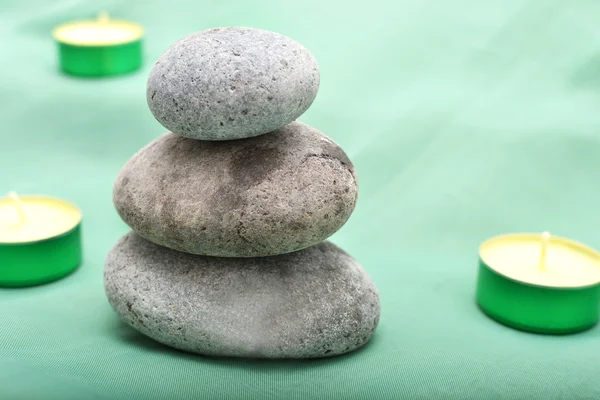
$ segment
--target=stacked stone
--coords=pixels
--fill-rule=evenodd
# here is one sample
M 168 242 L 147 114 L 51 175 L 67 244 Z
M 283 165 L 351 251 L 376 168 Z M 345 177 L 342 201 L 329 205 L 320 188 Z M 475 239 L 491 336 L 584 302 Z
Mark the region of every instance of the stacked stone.
M 172 45 L 156 62 L 147 84 L 147 100 L 151 111 L 160 123 L 172 132 L 159 137 L 133 156 L 122 169 L 114 185 L 114 203 L 119 215 L 134 230 L 121 238 L 108 255 L 105 267 L 105 289 L 113 309 L 131 326 L 150 337 L 169 346 L 206 355 L 269 358 L 305 358 L 333 356 L 351 351 L 368 342 L 378 324 L 380 309 L 379 296 L 369 276 L 354 259 L 326 239 L 344 225 L 355 207 L 358 191 L 355 169 L 343 150 L 320 131 L 295 120 L 307 110 L 317 95 L 320 80 L 317 62 L 304 47 L 282 35 L 258 29 L 232 27 L 205 30 L 186 37 Z

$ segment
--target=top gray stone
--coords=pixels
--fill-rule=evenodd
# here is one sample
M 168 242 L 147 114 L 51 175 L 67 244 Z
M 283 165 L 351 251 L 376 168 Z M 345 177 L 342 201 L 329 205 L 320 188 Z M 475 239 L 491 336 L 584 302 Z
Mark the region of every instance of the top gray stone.
M 295 120 L 309 108 L 317 94 L 320 80 L 317 62 L 307 49 L 291 39 L 276 33 L 257 29 L 240 27 L 226 27 L 206 30 L 188 36 L 173 44 L 157 61 L 150 74 L 147 85 L 147 99 L 150 110 L 161 124 L 174 133 L 188 138 L 204 140 L 231 140 L 257 136 L 277 129 Z

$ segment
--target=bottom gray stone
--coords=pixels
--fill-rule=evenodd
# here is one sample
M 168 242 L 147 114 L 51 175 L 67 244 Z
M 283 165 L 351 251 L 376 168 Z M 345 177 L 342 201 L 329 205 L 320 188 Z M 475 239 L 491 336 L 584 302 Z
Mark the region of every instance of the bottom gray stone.
M 283 255 L 255 258 L 219 258 L 182 253 L 157 245 L 131 232 L 120 239 L 108 255 L 104 275 L 105 290 L 111 305 L 124 321 L 144 334 L 168 346 L 205 355 L 262 358 L 310 358 L 334 356 L 355 350 L 369 341 L 378 324 L 380 312 L 380 303 L 377 291 L 369 276 L 353 258 L 330 242 L 324 242 L 303 250 Z

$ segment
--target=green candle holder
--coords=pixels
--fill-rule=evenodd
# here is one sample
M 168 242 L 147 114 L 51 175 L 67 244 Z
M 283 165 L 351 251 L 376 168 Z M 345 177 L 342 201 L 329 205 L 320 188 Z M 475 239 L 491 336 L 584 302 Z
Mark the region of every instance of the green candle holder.
M 97 77 L 121 75 L 138 70 L 142 64 L 142 40 L 119 45 L 105 46 L 79 46 L 66 43 L 58 43 L 59 49 L 60 67 L 63 72 L 72 75 L 84 77 Z
M 547 248 L 543 250 L 543 238 L 535 234 L 517 234 L 497 237 L 485 242 L 481 247 L 480 252 L 476 299 L 481 310 L 490 317 L 503 324 L 516 329 L 543 334 L 565 334 L 578 332 L 591 328 L 598 322 L 600 294 L 599 290 L 600 264 L 600 254 L 585 245 L 563 238 L 553 237 L 548 241 Z M 525 259 L 522 268 L 503 269 L 500 264 L 503 260 L 501 251 L 516 252 L 505 260 L 512 263 L 521 256 Z M 527 265 L 536 251 L 535 246 L 539 246 L 539 255 L 547 254 L 548 268 L 537 271 L 538 266 Z M 598 269 L 597 274 L 591 271 L 595 264 Z M 567 278 L 570 272 L 575 275 L 571 279 Z M 490 247 L 496 246 L 494 250 L 490 252 Z M 529 267 L 535 270 L 528 271 Z
M 37 285 L 53 281 L 68 275 L 80 265 L 82 258 L 81 231 L 81 213 L 77 207 L 63 200 L 44 196 L 19 196 L 13 195 L 9 198 L 0 198 L 0 258 L 0 287 L 20 287 Z
M 140 25 L 127 21 L 109 20 L 107 14 L 101 14 L 97 20 L 82 21 L 72 22 L 58 26 L 52 33 L 58 45 L 59 58 L 61 70 L 67 74 L 84 77 L 98 77 L 120 75 L 132 72 L 140 68 L 142 64 L 142 45 L 143 29 Z
M 81 241 L 81 229 L 79 224 L 75 229 L 60 236 L 38 242 L 21 244 L 0 244 L 0 286 L 9 287 L 17 287 L 32 286 L 46 283 L 57 280 L 71 273 L 80 265 L 82 256 Z

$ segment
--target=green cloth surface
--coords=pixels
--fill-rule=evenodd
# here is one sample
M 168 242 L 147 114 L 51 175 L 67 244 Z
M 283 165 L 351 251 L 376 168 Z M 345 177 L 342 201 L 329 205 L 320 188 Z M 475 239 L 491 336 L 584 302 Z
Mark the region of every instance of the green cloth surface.
M 474 305 L 478 245 L 487 238 L 500 233 L 546 230 L 600 248 L 600 1 L 581 1 L 349 0 L 166 1 L 80 1 L 4 0 L 0 3 L 0 122 L 0 191 L 52 195 L 75 202 L 83 211 L 84 264 L 74 273 L 61 281 L 33 288 L 0 290 L 0 399 L 504 399 L 600 399 L 600 327 L 573 336 L 545 336 L 514 331 L 490 320 Z M 110 307 L 103 292 L 103 262 L 109 249 L 128 229 L 111 204 L 113 182 L 121 166 L 138 150 L 165 131 L 153 118 L 145 102 L 145 82 L 154 61 L 171 43 L 192 32 L 222 25 L 244 25 L 276 31 L 295 39 L 312 51 L 321 66 L 321 89 L 313 106 L 300 119 L 329 135 L 345 149 L 357 168 L 361 194 L 354 214 L 332 240 L 353 255 L 368 271 L 380 291 L 382 306 L 381 322 L 371 342 L 360 351 L 332 359 L 305 361 L 256 361 L 207 358 L 172 350 L 140 335 L 122 323 Z M 141 22 L 147 28 L 144 69 L 130 76 L 107 79 L 81 79 L 60 75 L 51 30 L 58 23 L 92 16 L 104 9 L 115 17 Z

